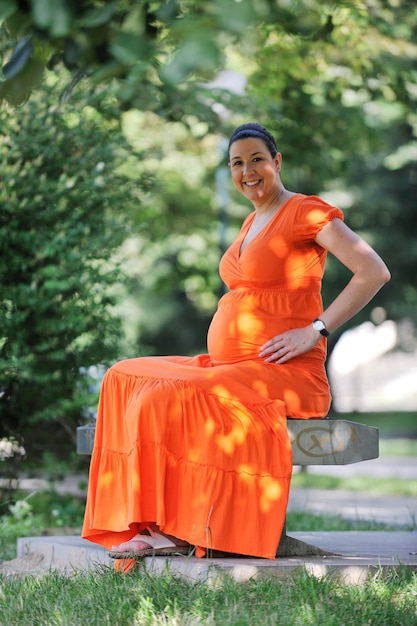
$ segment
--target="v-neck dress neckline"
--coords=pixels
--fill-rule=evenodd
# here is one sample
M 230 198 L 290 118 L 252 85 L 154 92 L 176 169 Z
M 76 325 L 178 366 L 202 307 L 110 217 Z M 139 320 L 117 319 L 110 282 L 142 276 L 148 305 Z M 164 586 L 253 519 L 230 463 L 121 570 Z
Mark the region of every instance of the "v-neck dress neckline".
M 286 200 L 282 206 L 279 209 L 262 228 L 244 247 L 242 250 L 242 247 L 248 234 L 250 227 L 251 227 L 256 216 L 256 210 L 252 212 L 252 214 L 247 218 L 251 218 L 247 225 L 246 229 L 241 233 L 241 237 L 239 238 L 238 249 L 238 259 L 240 260 L 242 256 L 246 250 L 253 242 L 259 238 L 268 231 L 269 227 L 273 224 L 284 211 L 288 206 L 292 200 L 300 195 L 296 193 Z

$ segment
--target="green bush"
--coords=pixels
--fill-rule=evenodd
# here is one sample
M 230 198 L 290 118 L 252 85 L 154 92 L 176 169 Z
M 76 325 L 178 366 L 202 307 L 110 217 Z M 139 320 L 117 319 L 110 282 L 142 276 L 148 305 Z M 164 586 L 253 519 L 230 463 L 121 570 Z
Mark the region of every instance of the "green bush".
M 128 151 L 117 122 L 109 121 L 112 102 L 110 90 L 95 96 L 100 100 L 95 107 L 88 105 L 88 95 L 80 88 L 69 105 L 58 106 L 61 85 L 55 76 L 22 107 L 14 111 L 4 108 L 0 112 L 1 135 L 0 140 L 0 174 L 2 181 L 0 192 L 0 281 L 2 285 L 0 300 L 0 424 L 3 435 L 19 434 L 23 437 L 29 456 L 33 459 L 44 449 L 73 447 L 76 427 L 86 409 L 95 403 L 96 382 L 91 375 L 91 367 L 113 361 L 120 353 L 121 324 L 112 311 L 119 298 L 116 287 L 122 280 L 114 255 L 129 230 L 129 211 L 132 204 L 132 183 L 117 172 Z

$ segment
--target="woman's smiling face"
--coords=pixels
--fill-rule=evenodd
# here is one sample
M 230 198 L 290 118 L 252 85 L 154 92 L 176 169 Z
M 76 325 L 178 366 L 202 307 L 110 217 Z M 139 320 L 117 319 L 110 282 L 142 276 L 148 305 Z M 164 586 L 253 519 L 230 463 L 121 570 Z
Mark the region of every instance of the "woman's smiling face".
M 229 154 L 229 163 L 232 179 L 235 186 L 240 192 L 253 202 L 265 200 L 279 188 L 280 183 L 278 174 L 279 174 L 281 163 L 281 156 L 279 153 L 273 158 L 265 143 L 260 139 L 251 137 L 235 141 L 231 146 Z

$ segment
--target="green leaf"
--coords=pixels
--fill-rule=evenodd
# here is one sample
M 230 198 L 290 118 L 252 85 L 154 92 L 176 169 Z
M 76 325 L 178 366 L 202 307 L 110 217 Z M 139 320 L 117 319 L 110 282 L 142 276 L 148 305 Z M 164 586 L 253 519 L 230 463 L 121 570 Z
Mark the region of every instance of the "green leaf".
M 19 42 L 16 46 L 9 61 L 4 65 L 2 69 L 4 75 L 6 79 L 10 79 L 14 77 L 21 72 L 27 63 L 31 56 L 33 51 L 32 41 L 28 38 Z
M 37 0 L 32 3 L 33 19 L 36 24 L 40 29 L 49 30 L 51 37 L 62 37 L 70 33 L 73 20 L 73 11 L 69 3 L 64 0 Z
M 21 104 L 26 101 L 29 95 L 26 85 L 16 79 L 11 81 L 7 81 L 7 80 L 0 84 L 0 101 L 4 100 L 13 106 L 17 106 Z
M 54 0 L 37 0 L 32 2 L 32 10 L 33 20 L 39 28 L 47 30 L 52 22 L 52 17 Z
M 19 38 L 28 32 L 31 26 L 31 17 L 29 14 L 21 12 L 20 10 L 15 10 L 7 19 L 3 27 L 7 27 L 8 38 Z
M 3 99 L 7 101 L 12 105 L 16 106 L 25 102 L 30 94 L 30 91 L 33 87 L 41 82 L 44 70 L 44 64 L 39 60 L 35 58 L 30 58 L 23 67 L 17 76 L 13 75 L 13 78 L 5 81 L 0 85 L 0 100 Z
M 243 33 L 253 24 L 256 19 L 256 10 L 252 3 L 244 2 L 236 2 L 236 0 L 217 0 L 216 4 L 219 15 L 219 20 L 222 28 L 235 33 Z
M 116 2 L 110 2 L 104 6 L 95 8 L 88 12 L 79 22 L 82 27 L 91 28 L 95 28 L 103 25 L 110 21 L 112 17 L 116 7 Z
M 0 25 L 14 13 L 18 7 L 17 8 L 17 4 L 15 0 L 3 0 L 0 4 Z
M 180 4 L 178 0 L 167 0 L 156 12 L 158 19 L 165 22 L 169 22 L 175 19 L 178 15 L 180 11 Z
M 173 84 L 178 84 L 186 80 L 190 74 L 194 73 L 201 74 L 214 71 L 219 65 L 221 53 L 216 43 L 207 37 L 198 37 L 193 35 L 186 40 L 176 53 L 173 58 L 161 71 L 161 77 L 165 82 Z
M 139 61 L 146 54 L 147 48 L 147 42 L 141 37 L 134 33 L 119 32 L 113 40 L 110 46 L 111 52 L 115 58 L 125 64 L 130 64 Z
M 113 61 L 106 64 L 90 75 L 90 79 L 95 83 L 107 82 L 112 79 L 124 75 L 126 69 L 124 64 L 117 61 Z

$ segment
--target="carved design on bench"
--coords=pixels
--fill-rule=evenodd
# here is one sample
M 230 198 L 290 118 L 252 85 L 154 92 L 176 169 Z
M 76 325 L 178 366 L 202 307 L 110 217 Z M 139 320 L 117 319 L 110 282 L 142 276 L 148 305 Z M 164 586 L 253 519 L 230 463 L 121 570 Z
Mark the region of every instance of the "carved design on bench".
M 296 440 L 296 444 L 303 453 L 311 457 L 321 457 L 334 454 L 336 452 L 341 452 L 344 447 L 344 443 L 337 432 L 329 434 L 329 429 L 317 426 L 302 429 L 298 434 Z M 354 429 L 350 427 L 350 436 L 353 444 L 357 443 L 357 437 Z M 359 452 L 356 448 L 354 452 Z
M 287 426 L 292 448 L 294 465 L 342 465 L 377 458 L 379 454 L 378 429 L 361 424 L 344 420 L 314 419 L 310 420 L 288 419 Z

